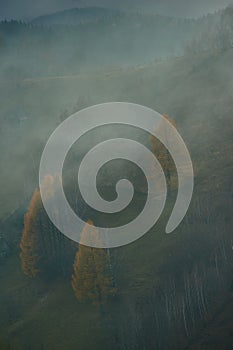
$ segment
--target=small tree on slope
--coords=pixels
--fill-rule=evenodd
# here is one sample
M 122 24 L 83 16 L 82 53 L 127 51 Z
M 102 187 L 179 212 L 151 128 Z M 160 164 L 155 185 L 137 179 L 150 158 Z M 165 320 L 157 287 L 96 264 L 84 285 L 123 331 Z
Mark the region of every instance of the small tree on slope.
M 90 300 L 94 304 L 98 305 L 105 304 L 109 298 L 115 294 L 117 290 L 113 287 L 109 267 L 109 257 L 107 253 L 104 249 L 97 248 L 93 248 L 89 247 L 79 244 L 79 248 L 75 258 L 74 265 L 74 271 L 72 277 L 72 287 L 76 296 L 79 301 L 86 301 Z M 94 227 L 93 222 L 89 220 L 85 226 L 81 235 L 81 237 L 84 235 L 89 235 L 89 238 L 94 241 L 98 240 L 99 238 L 98 230 Z M 88 225 L 87 224 L 91 225 L 91 229 Z

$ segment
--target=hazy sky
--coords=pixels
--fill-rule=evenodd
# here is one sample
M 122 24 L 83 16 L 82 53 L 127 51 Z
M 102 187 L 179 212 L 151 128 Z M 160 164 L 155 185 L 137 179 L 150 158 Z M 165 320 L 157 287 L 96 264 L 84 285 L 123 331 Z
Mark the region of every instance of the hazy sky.
M 40 15 L 58 11 L 67 8 L 83 6 L 100 6 L 127 9 L 138 9 L 146 11 L 153 11 L 162 14 L 173 16 L 171 15 L 186 17 L 196 17 L 209 12 L 213 12 L 218 9 L 223 7 L 233 2 L 233 0 L 38 0 L 0 0 L 0 19 L 8 18 L 15 18 L 20 19 L 35 17 Z

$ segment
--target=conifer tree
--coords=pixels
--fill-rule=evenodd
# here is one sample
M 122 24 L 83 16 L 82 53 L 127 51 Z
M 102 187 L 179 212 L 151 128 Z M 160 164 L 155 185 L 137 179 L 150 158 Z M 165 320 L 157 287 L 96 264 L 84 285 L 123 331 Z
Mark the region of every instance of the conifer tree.
M 93 248 L 89 247 L 79 244 L 78 252 L 77 252 L 74 263 L 74 269 L 72 277 L 72 287 L 76 296 L 79 301 L 86 301 L 90 300 L 93 304 L 100 305 L 105 304 L 110 296 L 112 296 L 116 293 L 116 289 L 113 287 L 110 273 L 109 264 L 109 257 L 107 253 L 104 249 L 98 248 Z M 95 241 L 99 239 L 98 230 L 94 227 L 93 222 L 89 220 L 85 226 L 81 234 L 81 238 L 84 235 L 89 235 L 89 239 Z M 91 225 L 91 229 L 88 225 L 87 224 Z
M 38 189 L 36 189 L 33 195 L 27 212 L 24 219 L 24 228 L 22 236 L 20 245 L 21 251 L 20 256 L 22 269 L 24 273 L 30 277 L 35 277 L 39 272 L 40 251 L 39 242 L 39 214 L 41 210 L 42 204 L 40 194 Z
M 163 169 L 166 179 L 168 187 L 168 191 L 175 187 L 174 175 L 176 174 L 176 170 L 175 165 L 171 156 L 169 152 L 166 148 L 156 137 L 150 135 L 150 139 L 152 150 Z M 170 137 L 172 136 L 167 133 L 167 130 L 163 129 L 162 125 L 159 123 L 156 127 L 156 129 L 166 140 L 169 144 L 169 140 L 173 138 Z M 176 125 L 174 121 L 166 115 L 163 116 L 172 124 L 172 125 L 176 127 Z M 154 168 L 151 172 L 152 173 L 152 177 L 156 177 L 156 173 Z
M 71 275 L 73 259 L 72 257 L 75 253 L 75 249 L 70 240 L 61 233 L 53 224 L 48 217 L 42 203 L 41 196 L 39 190 L 35 190 L 30 203 L 27 214 L 25 215 L 24 224 L 24 228 L 20 244 L 21 252 L 20 256 L 22 269 L 25 274 L 34 277 L 40 272 L 44 277 L 51 277 L 58 274 L 62 274 L 64 276 Z M 51 176 L 46 176 L 43 181 L 42 185 L 46 195 L 45 200 L 50 201 L 56 194 L 56 181 L 60 180 Z M 53 208 L 54 215 L 59 215 L 56 207 Z

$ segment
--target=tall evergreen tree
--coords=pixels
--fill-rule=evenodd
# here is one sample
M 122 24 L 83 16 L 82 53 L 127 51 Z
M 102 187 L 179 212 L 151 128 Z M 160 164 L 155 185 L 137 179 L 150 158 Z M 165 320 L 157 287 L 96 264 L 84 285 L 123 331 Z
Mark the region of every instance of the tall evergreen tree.
M 90 300 L 93 304 L 100 305 L 105 304 L 109 297 L 113 296 L 116 292 L 116 290 L 112 284 L 112 279 L 110 274 L 109 261 L 109 257 L 106 251 L 100 248 L 92 248 L 79 244 L 78 252 L 77 252 L 74 263 L 74 269 L 72 277 L 72 287 L 76 296 L 79 301 L 86 301 Z M 84 235 L 89 235 L 89 239 L 95 241 L 99 239 L 98 230 L 94 227 L 93 222 L 89 220 L 84 227 L 81 237 Z M 91 228 L 87 225 L 91 225 Z
M 39 271 L 45 276 L 50 277 L 59 274 L 66 276 L 71 274 L 73 258 L 72 257 L 75 253 L 75 246 L 73 246 L 71 241 L 60 232 L 53 224 L 48 217 L 43 206 L 39 190 L 37 188 L 33 195 L 27 212 L 24 221 L 24 227 L 20 245 L 21 251 L 20 255 L 22 268 L 23 272 L 31 277 L 35 277 Z M 43 185 L 46 191 L 46 200 L 50 200 L 56 194 L 54 190 L 57 187 L 52 186 L 57 180 L 50 176 L 44 178 Z M 54 208 L 54 213 L 56 214 L 58 208 Z
M 20 256 L 21 260 L 21 264 L 23 272 L 30 277 L 35 277 L 39 272 L 39 263 L 41 256 L 40 257 L 39 236 L 39 213 L 41 212 L 42 204 L 40 194 L 38 189 L 36 189 L 33 195 L 27 212 L 24 219 L 24 228 L 22 236 L 20 245 L 21 251 Z
M 168 191 L 169 191 L 175 187 L 176 181 L 174 181 L 174 176 L 176 173 L 176 168 L 172 158 L 169 152 L 166 148 L 156 137 L 152 136 L 150 136 L 150 141 L 153 153 L 154 153 L 157 159 L 160 163 L 163 169 L 166 179 L 168 187 Z M 171 135 L 167 134 L 167 130 L 163 129 L 163 127 L 160 123 L 156 126 L 156 130 L 165 138 L 169 145 L 169 140 L 171 139 Z M 175 127 L 177 126 L 176 125 L 174 121 L 166 115 L 164 115 L 165 118 Z M 151 173 L 153 174 L 151 176 L 156 178 L 156 173 L 155 169 L 152 169 Z

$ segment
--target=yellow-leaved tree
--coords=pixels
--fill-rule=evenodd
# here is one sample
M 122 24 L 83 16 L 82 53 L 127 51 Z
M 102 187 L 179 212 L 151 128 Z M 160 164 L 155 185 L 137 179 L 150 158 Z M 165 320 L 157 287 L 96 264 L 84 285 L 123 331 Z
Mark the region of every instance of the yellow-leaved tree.
M 20 256 L 22 269 L 24 273 L 30 277 L 35 277 L 39 272 L 40 250 L 39 244 L 40 215 L 42 204 L 40 193 L 38 189 L 36 189 L 33 195 L 27 212 L 24 218 L 24 229 L 22 235 L 20 246 L 21 250 Z
M 77 252 L 74 263 L 74 269 L 72 277 L 72 287 L 76 296 L 79 301 L 90 301 L 96 305 L 102 305 L 106 303 L 108 299 L 116 293 L 116 288 L 114 287 L 110 271 L 110 266 L 109 257 L 105 249 L 99 248 L 95 248 L 89 247 L 79 244 L 78 252 Z M 85 226 L 81 234 L 81 239 L 84 235 L 88 235 L 89 240 L 94 241 L 99 241 L 99 232 L 90 219 Z
M 172 158 L 169 152 L 165 146 L 155 137 L 154 136 L 150 136 L 150 141 L 153 153 L 154 153 L 157 159 L 160 163 L 163 169 L 166 179 L 168 188 L 168 192 L 173 189 L 176 188 L 177 184 L 176 175 L 176 168 Z M 162 135 L 168 144 L 171 139 L 172 141 L 172 135 L 170 135 L 165 127 L 164 129 L 162 123 L 158 123 L 155 130 L 161 135 Z M 176 127 L 176 125 L 173 119 L 170 118 L 166 115 L 162 115 L 175 127 Z M 157 178 L 156 177 L 156 173 L 155 169 L 151 169 L 151 177 Z
M 24 227 L 20 245 L 21 251 L 20 256 L 22 269 L 25 274 L 31 277 L 35 277 L 40 272 L 41 276 L 48 277 L 50 278 L 58 274 L 62 274 L 64 276 L 70 276 L 72 269 L 73 258 L 72 257 L 76 248 L 69 239 L 62 234 L 53 224 L 48 217 L 42 203 L 40 191 L 36 189 L 30 202 L 29 207 L 24 219 Z M 56 196 L 56 181 L 60 180 L 50 176 L 46 176 L 43 181 L 42 185 L 44 188 L 45 200 L 49 201 Z M 53 215 L 60 215 L 55 203 L 53 209 Z M 55 201 L 54 200 L 50 202 L 54 205 Z

